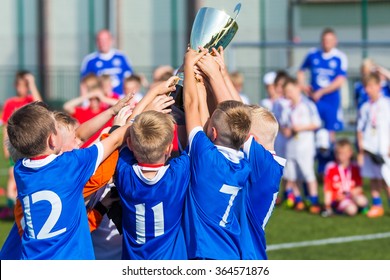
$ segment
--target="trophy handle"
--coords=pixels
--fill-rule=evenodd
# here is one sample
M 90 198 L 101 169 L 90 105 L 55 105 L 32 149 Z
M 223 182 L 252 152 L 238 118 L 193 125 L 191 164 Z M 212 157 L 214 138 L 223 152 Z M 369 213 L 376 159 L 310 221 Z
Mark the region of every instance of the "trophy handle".
M 235 16 L 234 20 L 236 20 L 240 12 L 241 7 L 241 3 L 239 3 L 235 6 L 234 11 L 235 13 L 236 11 L 236 16 Z

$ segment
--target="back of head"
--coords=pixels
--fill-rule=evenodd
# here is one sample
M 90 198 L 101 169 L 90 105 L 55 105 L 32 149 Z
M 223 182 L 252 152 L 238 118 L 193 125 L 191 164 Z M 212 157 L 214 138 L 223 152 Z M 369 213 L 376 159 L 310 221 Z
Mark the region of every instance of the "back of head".
M 55 120 L 52 112 L 48 110 L 45 104 L 41 102 L 34 102 L 22 107 L 13 113 L 8 122 L 7 131 L 10 142 L 17 151 L 27 157 L 32 157 L 43 153 L 48 148 L 48 138 L 52 133 L 57 134 Z
M 64 112 L 56 111 L 58 112 L 54 112 L 54 117 L 58 124 L 59 125 L 64 127 L 68 129 L 69 131 L 77 126 L 78 122 L 77 120 L 68 114 Z
M 251 133 L 255 135 L 259 143 L 263 145 L 266 149 L 270 150 L 274 150 L 274 143 L 279 129 L 279 125 L 275 117 L 272 112 L 271 112 L 265 108 L 255 105 L 250 107 L 250 111 L 252 119 L 251 129 Z
M 218 140 L 220 145 L 239 150 L 244 143 L 247 138 L 251 125 L 251 117 L 250 112 L 248 107 L 241 102 L 232 100 L 228 100 L 220 103 L 217 107 L 212 116 L 209 124 L 216 128 L 218 135 Z
M 154 111 L 146 111 L 137 116 L 133 124 L 130 128 L 131 148 L 138 162 L 152 164 L 157 163 L 164 155 L 164 153 L 168 146 L 172 143 L 174 130 L 174 121 L 173 116 Z

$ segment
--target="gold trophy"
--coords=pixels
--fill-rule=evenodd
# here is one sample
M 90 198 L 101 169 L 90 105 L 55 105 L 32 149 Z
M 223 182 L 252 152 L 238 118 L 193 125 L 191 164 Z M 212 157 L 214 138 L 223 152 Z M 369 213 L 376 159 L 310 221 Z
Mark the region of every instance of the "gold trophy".
M 190 47 L 197 51 L 199 46 L 206 48 L 211 52 L 212 48 L 218 49 L 219 45 L 225 49 L 234 37 L 238 29 L 238 25 L 236 20 L 241 8 L 241 3 L 238 3 L 235 8 L 236 15 L 234 19 L 225 12 L 224 11 L 209 7 L 202 7 L 198 12 L 193 23 L 190 39 Z M 177 74 L 180 78 L 179 85 L 183 86 L 184 73 L 181 72 Z

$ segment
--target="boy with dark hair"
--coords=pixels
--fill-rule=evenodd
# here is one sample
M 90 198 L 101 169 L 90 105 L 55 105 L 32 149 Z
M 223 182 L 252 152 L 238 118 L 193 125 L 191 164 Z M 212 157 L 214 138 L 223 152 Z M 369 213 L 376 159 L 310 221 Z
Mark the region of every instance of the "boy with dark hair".
M 36 103 L 23 106 L 11 116 L 7 130 L 10 141 L 17 151 L 28 157 L 17 162 L 15 166 L 15 175 L 18 191 L 18 197 L 22 203 L 26 227 L 22 239 L 22 259 L 94 259 L 94 256 L 82 191 L 86 183 L 93 174 L 100 163 L 122 144 L 125 132 L 129 125 L 120 128 L 115 131 L 107 138 L 87 149 L 74 150 L 70 152 L 60 153 L 62 146 L 62 138 L 52 112 Z M 63 180 L 53 180 L 53 178 L 67 178 Z

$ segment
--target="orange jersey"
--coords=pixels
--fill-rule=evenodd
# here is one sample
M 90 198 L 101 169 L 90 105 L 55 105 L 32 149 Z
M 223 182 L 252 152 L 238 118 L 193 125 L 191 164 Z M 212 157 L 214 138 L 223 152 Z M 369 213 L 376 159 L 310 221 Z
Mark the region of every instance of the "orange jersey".
M 324 188 L 325 192 L 332 192 L 332 201 L 338 201 L 343 199 L 349 196 L 353 189 L 362 186 L 362 180 L 359 168 L 356 164 L 352 163 L 346 168 L 342 167 L 333 161 L 326 166 L 324 178 Z
M 84 188 L 83 193 L 84 199 L 94 193 L 102 187 L 104 187 L 114 175 L 115 170 L 119 155 L 118 149 L 116 150 L 101 163 L 93 175 L 86 184 Z M 21 237 L 23 234 L 23 227 L 21 223 L 23 216 L 23 211 L 22 206 L 18 198 L 15 205 L 14 210 L 15 221 L 18 227 L 18 231 Z M 87 213 L 88 217 L 88 221 L 90 226 L 91 231 L 95 230 L 98 226 L 102 220 L 102 216 L 96 211 L 89 210 Z M 101 140 L 105 139 L 109 134 L 102 134 Z

